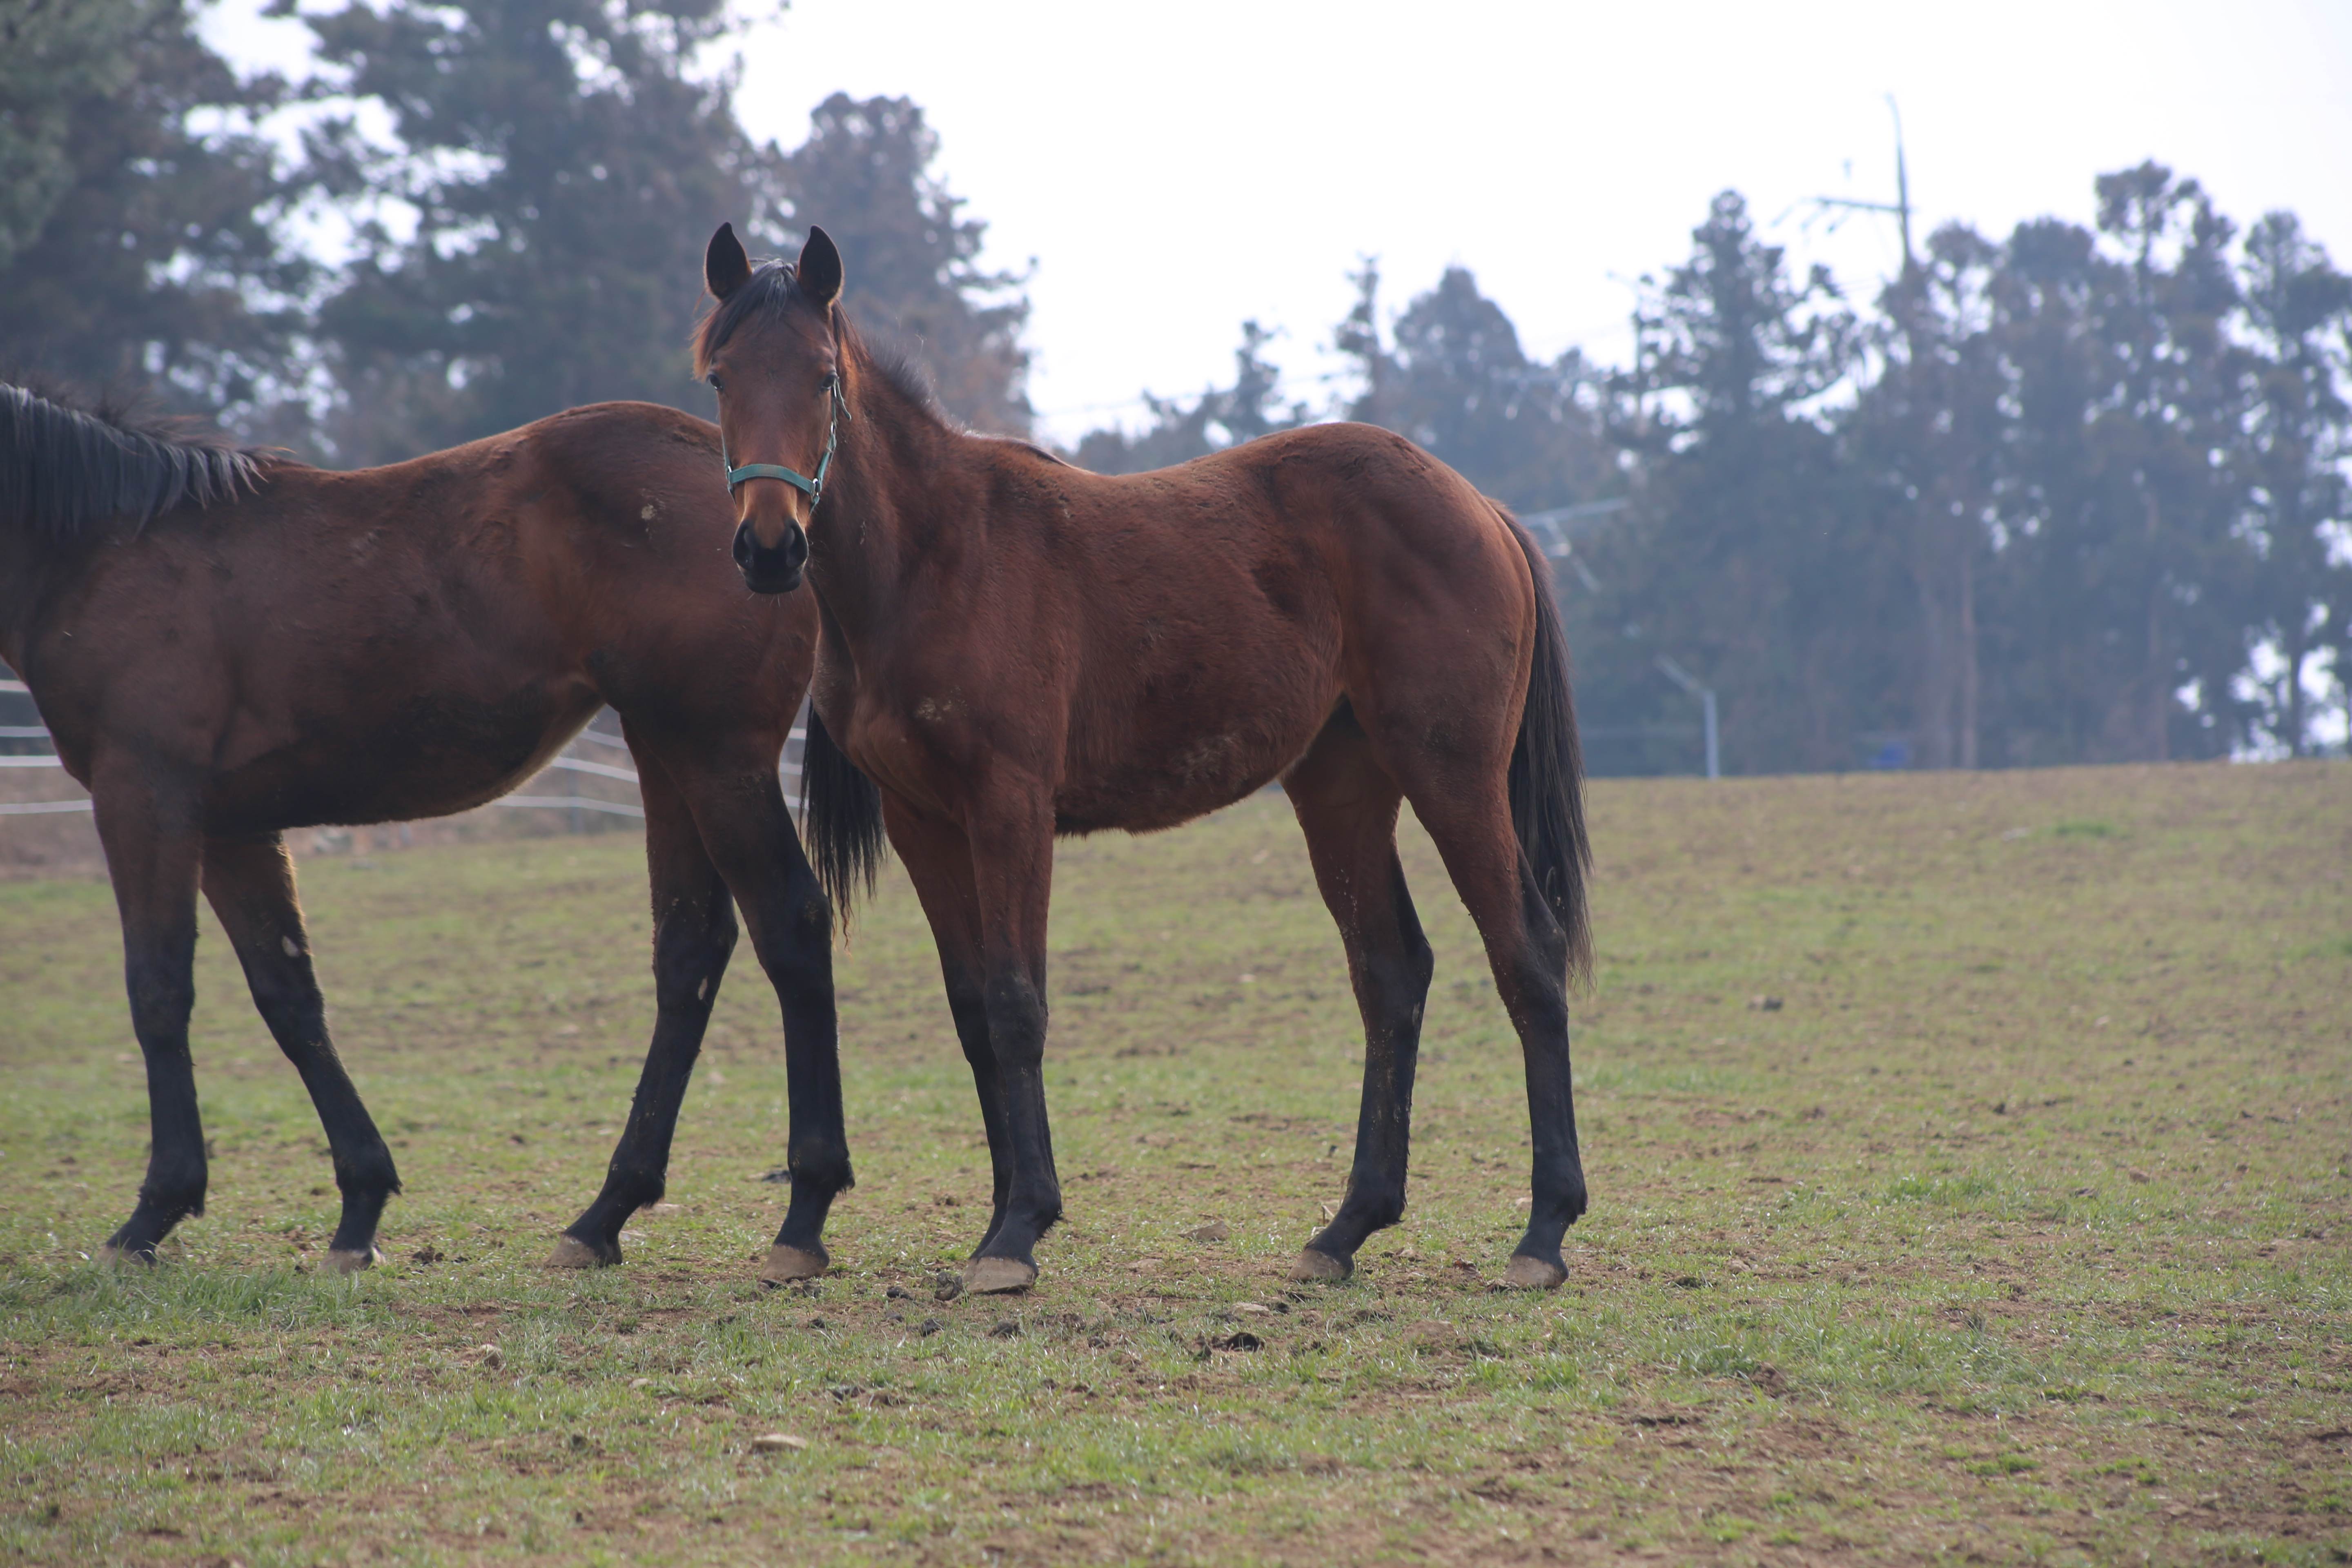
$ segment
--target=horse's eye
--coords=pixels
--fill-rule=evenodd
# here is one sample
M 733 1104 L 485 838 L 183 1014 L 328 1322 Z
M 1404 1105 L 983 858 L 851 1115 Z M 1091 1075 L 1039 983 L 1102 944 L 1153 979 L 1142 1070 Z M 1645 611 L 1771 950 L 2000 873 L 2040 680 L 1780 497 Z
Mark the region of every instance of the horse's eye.
M 706 381 L 714 392 L 723 392 L 723 384 L 721 377 L 717 372 L 713 371 L 706 376 Z

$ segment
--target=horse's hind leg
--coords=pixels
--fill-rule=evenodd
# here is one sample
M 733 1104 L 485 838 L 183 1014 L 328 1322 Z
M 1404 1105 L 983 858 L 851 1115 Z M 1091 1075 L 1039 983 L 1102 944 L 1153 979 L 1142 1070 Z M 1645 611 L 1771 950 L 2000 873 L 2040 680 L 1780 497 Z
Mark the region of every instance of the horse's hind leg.
M 330 1038 L 296 889 L 293 868 L 279 834 L 247 838 L 206 840 L 202 885 L 239 959 L 258 1012 L 309 1090 L 329 1142 L 343 1210 L 328 1255 L 330 1267 L 347 1273 L 376 1262 L 375 1230 L 388 1198 L 401 1188 L 393 1159 L 343 1067 Z
M 1568 1272 L 1559 1249 L 1566 1228 L 1586 1211 L 1587 1193 L 1574 1116 L 1568 1011 L 1568 936 L 1538 889 L 1514 830 L 1500 769 L 1484 782 L 1464 779 L 1454 787 L 1411 788 L 1415 811 L 1439 848 L 1454 885 L 1480 931 L 1501 999 L 1521 1041 L 1532 1139 L 1530 1218 L 1504 1275 L 1507 1286 L 1549 1289 L 1563 1283 Z
M 133 1213 L 105 1244 L 103 1258 L 152 1262 L 157 1246 L 182 1218 L 203 1213 L 208 1172 L 186 1031 L 194 1000 L 193 959 L 196 933 L 195 905 L 202 845 L 191 797 L 161 802 L 153 786 L 142 783 L 118 789 L 102 774 L 96 779 L 97 821 L 115 889 L 123 933 L 126 985 L 134 1031 L 144 1057 L 151 1108 L 151 1155 Z
M 604 1184 L 593 1203 L 560 1237 L 547 1262 L 550 1267 L 585 1268 L 621 1263 L 620 1231 L 631 1214 L 661 1199 L 676 1121 L 736 937 L 737 927 L 728 889 L 707 853 L 687 805 L 664 768 L 641 762 L 639 769 L 653 910 L 656 1021 L 628 1120 L 611 1157 Z
M 1433 962 L 1403 878 L 1393 840 L 1401 792 L 1375 760 L 1352 711 L 1343 707 L 1283 781 L 1305 835 L 1320 891 L 1341 932 L 1366 1037 L 1365 1069 L 1355 1152 L 1347 1192 L 1335 1217 L 1304 1249 L 1293 1273 L 1299 1279 L 1343 1279 L 1352 1272 L 1354 1253 L 1373 1231 L 1399 1223 L 1405 1207 L 1412 1100 L 1421 1023 Z
M 674 758 L 663 763 L 692 805 L 703 846 L 732 892 L 755 952 L 777 994 L 782 1013 L 790 1112 L 787 1160 L 791 1185 L 788 1209 L 759 1278 L 770 1286 L 823 1275 L 831 1261 L 821 1238 L 835 1197 L 856 1184 L 845 1132 L 835 999 L 831 967 L 832 909 L 795 834 L 771 759 L 747 755 L 728 765 L 692 766 Z

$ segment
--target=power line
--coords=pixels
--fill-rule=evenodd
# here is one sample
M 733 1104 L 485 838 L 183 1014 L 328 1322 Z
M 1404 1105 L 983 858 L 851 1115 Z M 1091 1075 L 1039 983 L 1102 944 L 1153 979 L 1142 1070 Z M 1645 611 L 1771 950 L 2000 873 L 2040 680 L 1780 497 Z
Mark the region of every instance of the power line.
M 1916 267 L 1912 240 L 1912 209 L 1899 109 L 1892 93 L 1885 96 L 1894 121 L 1895 149 L 1896 199 L 1892 203 L 1865 201 L 1852 198 L 1822 196 L 1811 199 L 1818 209 L 1840 209 L 1889 214 L 1898 217 L 1905 270 L 1907 274 Z

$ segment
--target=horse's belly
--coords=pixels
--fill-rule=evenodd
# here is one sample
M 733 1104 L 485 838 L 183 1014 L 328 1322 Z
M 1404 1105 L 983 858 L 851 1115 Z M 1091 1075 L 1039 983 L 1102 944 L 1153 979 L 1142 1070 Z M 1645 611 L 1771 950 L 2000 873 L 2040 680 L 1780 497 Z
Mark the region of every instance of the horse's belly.
M 555 691 L 535 682 L 523 689 L 495 700 L 446 692 L 423 694 L 386 712 L 381 722 L 364 727 L 307 727 L 298 741 L 236 762 L 215 775 L 207 798 L 207 823 L 215 832 L 258 831 L 328 824 L 370 823 L 425 818 L 468 809 L 507 793 L 530 775 L 593 710 L 596 700 L 587 692 Z
M 1142 833 L 1174 826 L 1224 806 L 1270 783 L 1310 745 L 1328 706 L 1300 701 L 1268 705 L 1263 701 L 1209 708 L 1211 722 L 1188 726 L 1176 734 L 1147 734 L 1129 753 L 1072 770 L 1056 796 L 1057 831 L 1085 833 L 1114 828 Z

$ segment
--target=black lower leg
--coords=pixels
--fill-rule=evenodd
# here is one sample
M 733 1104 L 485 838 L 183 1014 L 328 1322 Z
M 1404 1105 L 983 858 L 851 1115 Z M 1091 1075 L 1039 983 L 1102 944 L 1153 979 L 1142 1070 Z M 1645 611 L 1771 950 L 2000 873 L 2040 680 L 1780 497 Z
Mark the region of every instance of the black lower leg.
M 659 1201 L 665 1193 L 667 1167 L 677 1116 L 737 932 L 722 890 L 717 902 L 691 910 L 672 910 L 657 929 L 656 942 L 657 1020 L 628 1119 L 609 1162 L 606 1179 L 593 1202 L 564 1232 L 605 1264 L 621 1262 L 620 1232 L 626 1220 L 639 1209 Z
M 305 1083 L 328 1140 L 342 1205 L 331 1250 L 372 1258 L 380 1216 L 400 1184 L 394 1160 L 332 1046 L 296 893 L 292 868 L 280 837 L 272 835 L 260 838 L 208 840 L 205 852 L 203 885 L 236 950 L 257 1010 L 275 1040 Z
M 105 1244 L 113 1254 L 146 1260 L 180 1220 L 204 1212 L 208 1171 L 187 1037 L 187 1024 L 193 1004 L 193 909 L 184 927 L 142 942 L 127 929 L 126 980 L 134 1026 L 145 1059 L 151 1107 L 151 1154 L 133 1213 Z
M 1515 1253 L 1566 1272 L 1559 1247 L 1567 1228 L 1586 1211 L 1587 1193 L 1575 1121 L 1567 999 L 1565 941 L 1528 877 L 1524 877 L 1524 921 L 1529 933 L 1525 950 L 1509 972 L 1498 977 L 1522 1045 L 1531 1128 L 1530 1220 Z
M 832 909 L 813 872 L 803 862 L 794 865 L 785 877 L 778 909 L 761 923 L 758 935 L 761 957 L 779 996 L 785 1042 L 790 1121 L 787 1137 L 790 1202 L 774 1243 L 809 1255 L 821 1264 L 829 1258 L 821 1238 L 836 1194 L 856 1184 L 844 1125 L 836 1008 L 831 968 Z
M 143 1260 L 152 1259 L 157 1246 L 183 1218 L 203 1214 L 208 1176 L 202 1131 L 193 1081 L 193 1064 L 184 1037 L 176 1047 L 145 1052 L 151 1104 L 151 1156 L 132 1215 L 105 1243 L 110 1253 Z
M 361 1100 L 328 1036 L 320 994 L 311 977 L 308 953 L 286 962 L 289 995 L 270 996 L 271 986 L 254 977 L 254 964 L 247 970 L 266 1023 L 303 1080 L 318 1111 L 331 1148 L 336 1183 L 341 1197 L 341 1213 L 330 1247 L 335 1252 L 373 1257 L 379 1222 L 391 1196 L 401 1189 L 392 1153 Z
M 974 1257 L 1013 1259 L 1034 1268 L 1034 1246 L 1060 1217 L 1062 1202 L 1054 1159 L 1041 1070 L 1048 1015 L 1042 996 L 1024 973 L 1011 969 L 992 977 L 985 1007 L 1003 1108 L 1003 1145 L 1006 1157 L 1000 1164 L 996 1216 Z
M 1529 1223 L 1514 1252 L 1565 1269 L 1560 1249 L 1565 1232 L 1586 1210 L 1588 1199 L 1575 1126 L 1567 1049 L 1564 1040 L 1556 1058 L 1528 1062 L 1528 1081 L 1531 1124 L 1535 1130 L 1530 1180 L 1531 1204 Z
M 1391 862 L 1394 931 L 1383 942 L 1366 941 L 1351 965 L 1366 1035 L 1366 1063 L 1355 1151 L 1347 1192 L 1333 1219 L 1307 1245 L 1349 1272 L 1355 1253 L 1372 1232 L 1398 1224 L 1405 1210 L 1412 1096 L 1417 1068 L 1419 1034 L 1433 960 L 1398 866 Z
M 990 1154 L 992 1169 L 992 1205 L 989 1223 L 972 1255 L 984 1253 L 1003 1226 L 1011 1182 L 1011 1152 L 1008 1140 L 1003 1079 L 992 1041 L 985 1001 L 976 986 L 968 988 L 951 984 L 949 994 L 950 1007 L 961 1046 L 971 1073 Z
M 365 1109 L 324 1031 L 323 1023 L 307 1051 L 299 1054 L 288 1047 L 320 1113 L 332 1153 L 335 1177 L 342 1206 L 331 1250 L 372 1258 L 380 1220 L 391 1196 L 402 1189 L 392 1153 Z

